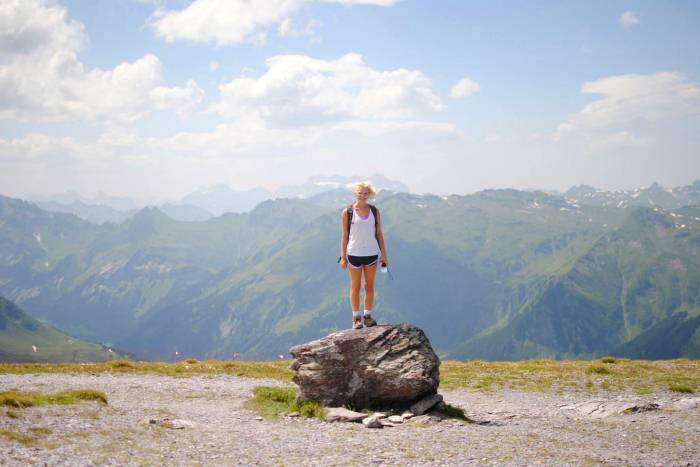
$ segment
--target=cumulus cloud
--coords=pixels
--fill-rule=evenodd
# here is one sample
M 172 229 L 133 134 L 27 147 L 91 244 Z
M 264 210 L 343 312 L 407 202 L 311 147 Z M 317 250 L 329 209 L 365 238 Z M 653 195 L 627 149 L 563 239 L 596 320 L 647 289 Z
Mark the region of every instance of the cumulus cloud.
M 305 126 L 335 119 L 404 120 L 425 112 L 441 111 L 444 107 L 440 98 L 433 93 L 431 82 L 421 71 L 401 69 L 386 71 L 376 70 L 366 65 L 359 54 L 348 54 L 332 61 L 321 60 L 301 55 L 281 55 L 267 59 L 267 71 L 260 78 L 240 77 L 220 87 L 221 101 L 213 106 L 212 110 L 227 118 L 249 117 L 254 116 L 275 125 Z
M 201 97 L 200 90 L 193 81 L 185 88 L 168 88 L 161 85 L 161 64 L 156 56 L 148 54 L 133 62 L 121 63 L 111 70 L 85 70 L 76 55 L 85 39 L 82 24 L 69 20 L 65 8 L 47 3 L 41 0 L 16 0 L 4 3 L 0 8 L 0 92 L 0 117 L 28 121 L 59 121 L 73 119 L 92 121 L 128 123 L 141 118 L 156 108 L 174 108 L 179 111 L 192 107 Z
M 204 92 L 197 84 L 194 80 L 189 80 L 186 87 L 167 87 L 159 86 L 152 89 L 149 93 L 149 97 L 157 109 L 173 109 L 179 113 L 184 114 L 189 112 L 197 105 L 201 102 L 204 96 Z
M 225 0 L 195 0 L 182 10 L 157 9 L 150 20 L 150 24 L 156 35 L 167 41 L 186 40 L 202 43 L 212 42 L 221 45 L 263 41 L 267 34 L 266 29 L 276 25 L 280 36 L 288 36 L 293 30 L 291 20 L 292 15 L 308 4 L 321 1 L 343 4 L 349 6 L 362 4 L 387 7 L 396 4 L 399 0 Z
M 630 11 L 626 11 L 622 13 L 618 20 L 621 25 L 626 28 L 636 25 L 640 21 L 637 13 Z
M 467 77 L 465 77 L 456 83 L 451 89 L 451 97 L 457 99 L 467 97 L 471 95 L 480 91 L 480 87 L 479 83 Z
M 640 121 L 652 122 L 681 117 L 694 113 L 700 112 L 700 86 L 690 81 L 685 74 L 677 72 L 663 72 L 647 75 L 630 74 L 609 77 L 583 84 L 581 91 L 586 94 L 602 95 L 601 98 L 584 106 L 581 110 L 559 126 L 556 137 L 569 133 L 611 128 Z

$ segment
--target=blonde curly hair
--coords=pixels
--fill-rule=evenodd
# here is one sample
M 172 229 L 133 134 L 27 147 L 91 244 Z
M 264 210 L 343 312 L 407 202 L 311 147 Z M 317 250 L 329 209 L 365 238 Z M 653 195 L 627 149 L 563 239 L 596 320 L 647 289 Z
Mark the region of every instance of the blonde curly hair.
M 377 192 L 376 188 L 374 186 L 371 181 L 364 181 L 354 184 L 353 189 L 353 193 L 357 193 L 359 190 L 364 189 L 368 189 L 370 194 L 370 198 L 374 198 L 376 196 Z

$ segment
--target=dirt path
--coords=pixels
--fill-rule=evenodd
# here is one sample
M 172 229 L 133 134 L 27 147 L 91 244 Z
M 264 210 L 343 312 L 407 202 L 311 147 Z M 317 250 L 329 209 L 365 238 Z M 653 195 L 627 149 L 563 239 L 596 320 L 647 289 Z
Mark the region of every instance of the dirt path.
M 242 405 L 255 385 L 280 385 L 275 381 L 224 376 L 177 378 L 149 375 L 78 375 L 44 374 L 39 375 L 0 375 L 0 391 L 11 390 L 51 392 L 67 389 L 86 388 L 103 390 L 108 396 L 109 406 L 87 403 L 74 406 L 52 406 L 15 410 L 19 418 L 8 417 L 4 408 L 0 410 L 0 429 L 32 436 L 36 441 L 26 446 L 0 435 L 0 464 L 5 465 L 252 465 L 350 465 L 379 464 L 402 465 L 567 464 L 700 465 L 700 397 L 691 395 L 657 394 L 642 396 L 622 394 L 590 395 L 562 395 L 528 392 L 507 392 L 473 393 L 465 391 L 441 391 L 448 403 L 461 407 L 478 423 L 467 424 L 449 420 L 424 425 L 415 423 L 373 431 L 358 424 L 325 423 L 306 419 L 259 420 Z M 148 422 L 167 418 L 184 421 L 185 429 L 175 429 Z M 653 409 L 656 403 L 659 409 L 627 414 L 619 413 L 625 408 Z

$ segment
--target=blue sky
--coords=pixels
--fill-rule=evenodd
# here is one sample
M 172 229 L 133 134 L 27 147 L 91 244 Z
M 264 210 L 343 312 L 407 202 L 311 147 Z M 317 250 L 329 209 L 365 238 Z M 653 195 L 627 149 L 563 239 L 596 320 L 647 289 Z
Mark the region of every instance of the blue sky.
M 315 174 L 381 174 L 406 182 L 415 192 L 466 193 L 486 188 L 565 189 L 580 182 L 606 188 L 628 188 L 658 182 L 671 187 L 700 179 L 700 27 L 700 4 L 693 1 L 505 1 L 317 0 L 73 1 L 0 0 L 0 179 L 0 193 L 17 196 L 76 190 L 88 196 L 100 191 L 145 200 L 175 199 L 199 187 L 222 183 L 238 189 L 296 184 Z

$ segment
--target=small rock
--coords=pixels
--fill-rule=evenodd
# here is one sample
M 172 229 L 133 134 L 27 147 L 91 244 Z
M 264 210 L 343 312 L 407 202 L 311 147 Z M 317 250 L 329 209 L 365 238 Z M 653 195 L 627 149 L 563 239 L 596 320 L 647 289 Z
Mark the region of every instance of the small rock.
M 438 403 L 443 401 L 443 396 L 439 394 L 435 394 L 424 398 L 414 404 L 410 408 L 410 412 L 416 415 L 422 415 Z
M 290 412 L 292 413 L 288 413 L 286 416 L 290 418 L 295 418 L 300 416 L 301 415 L 297 412 Z
M 166 428 L 175 429 L 183 429 L 194 426 L 194 423 L 186 420 L 176 419 L 168 419 L 166 418 L 161 421 L 160 425 Z
M 415 416 L 408 420 L 407 421 L 407 422 L 419 424 L 423 425 L 431 423 L 431 417 L 428 415 L 418 415 L 420 416 Z
M 346 409 L 342 407 L 330 407 L 326 409 L 326 416 L 325 421 L 330 422 L 359 422 L 368 417 L 368 415 L 363 413 L 356 412 Z
M 399 415 L 392 415 L 387 418 L 388 421 L 392 423 L 399 424 L 403 423 L 403 418 Z
M 387 418 L 388 415 L 386 413 L 382 412 L 374 412 L 372 416 L 377 418 L 378 419 Z
M 627 408 L 622 411 L 626 414 L 645 412 L 657 410 L 661 407 L 656 403 L 646 403 L 648 404 L 636 405 Z
M 394 427 L 399 425 L 399 424 L 391 422 L 387 419 L 380 419 L 379 421 L 382 426 L 389 427 Z
M 263 420 L 263 417 L 258 416 L 254 418 L 256 419 L 254 420 L 261 421 Z
M 409 411 L 404 411 L 401 415 L 402 419 L 404 420 L 411 419 L 415 414 Z
M 367 428 L 383 428 L 382 424 L 376 416 L 371 416 L 363 419 L 362 422 Z

